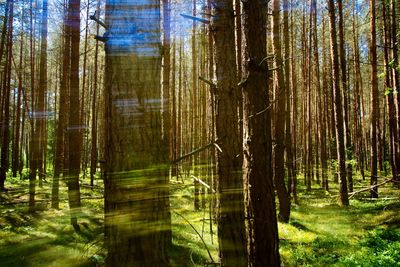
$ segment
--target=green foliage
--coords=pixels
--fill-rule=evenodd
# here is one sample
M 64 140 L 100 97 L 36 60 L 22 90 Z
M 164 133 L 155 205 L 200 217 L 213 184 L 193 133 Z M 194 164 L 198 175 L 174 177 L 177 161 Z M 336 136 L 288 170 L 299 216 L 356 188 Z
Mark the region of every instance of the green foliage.
M 385 78 L 386 74 L 385 70 L 384 72 L 378 74 L 378 78 L 382 79 Z
M 368 196 L 369 192 L 359 194 L 356 198 L 352 198 L 350 207 L 344 209 L 335 204 L 335 198 L 330 196 L 338 196 L 338 185 L 330 182 L 330 195 L 326 195 L 325 191 L 314 185 L 311 192 L 305 192 L 305 187 L 301 184 L 298 190 L 300 206 L 293 206 L 290 224 L 279 224 L 279 230 L 281 255 L 284 266 L 336 266 L 345 267 L 352 266 L 373 267 L 400 266 L 400 201 L 397 190 L 390 185 L 380 187 L 380 198 L 376 200 L 363 199 L 362 196 Z M 368 180 L 362 181 L 356 172 L 354 178 L 356 188 L 362 188 L 368 187 Z M 330 162 L 334 165 L 335 161 Z
M 383 229 L 379 228 L 371 231 L 359 242 L 362 248 L 354 254 L 343 258 L 340 262 L 344 266 L 378 266 L 387 267 L 396 266 L 400 266 L 400 234 L 399 230 L 391 229 Z
M 387 87 L 384 93 L 385 97 L 386 96 L 393 94 L 393 88 Z

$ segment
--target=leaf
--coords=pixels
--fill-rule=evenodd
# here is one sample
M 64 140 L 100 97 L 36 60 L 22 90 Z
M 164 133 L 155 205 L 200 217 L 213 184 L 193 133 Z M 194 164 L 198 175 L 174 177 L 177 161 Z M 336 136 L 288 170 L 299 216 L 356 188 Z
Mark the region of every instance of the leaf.
M 394 68 L 395 66 L 395 61 L 393 58 L 388 64 L 389 67 Z
M 384 93 L 385 96 L 387 96 L 391 94 L 393 94 L 393 88 L 388 87 L 388 89 L 387 87 Z

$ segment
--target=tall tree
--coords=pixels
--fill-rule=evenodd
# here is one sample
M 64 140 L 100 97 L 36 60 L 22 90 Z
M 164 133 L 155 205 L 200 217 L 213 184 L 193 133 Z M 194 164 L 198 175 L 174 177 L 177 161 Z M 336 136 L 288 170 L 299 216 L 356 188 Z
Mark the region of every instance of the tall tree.
M 214 43 L 214 50 L 216 85 L 215 91 L 216 127 L 216 135 L 221 151 L 217 151 L 217 156 L 218 178 L 217 182 L 218 202 L 218 231 L 221 265 L 224 266 L 247 266 L 246 260 L 246 251 L 244 231 L 243 181 L 240 169 L 242 164 L 241 151 L 241 142 L 238 124 L 239 120 L 237 102 L 240 90 L 237 86 L 237 73 L 236 68 L 231 67 L 236 65 L 235 48 L 235 31 L 232 0 L 216 0 L 213 5 L 211 31 Z
M 105 172 L 104 176 L 105 190 L 105 243 L 108 250 L 106 266 L 168 266 L 167 251 L 171 243 L 170 222 L 169 192 L 167 170 L 168 148 L 162 137 L 161 118 L 161 97 L 160 12 L 160 1 L 150 0 L 133 2 L 115 1 L 107 0 L 105 15 L 107 30 L 113 34 L 106 37 L 105 50 L 106 54 L 105 87 Z
M 284 62 L 282 58 L 281 38 L 280 29 L 280 0 L 272 0 L 272 42 L 275 59 L 276 77 L 274 86 L 275 90 L 275 97 L 277 101 L 275 108 L 275 144 L 274 153 L 275 151 L 274 160 L 274 181 L 279 201 L 279 219 L 284 222 L 288 222 L 290 215 L 290 198 L 286 188 L 285 181 L 284 155 L 285 149 L 285 120 L 280 118 L 286 113 L 286 91 L 287 89 L 284 74 Z
M 292 114 L 291 99 L 293 99 L 290 88 L 290 64 L 291 66 L 290 57 L 290 42 L 291 37 L 289 34 L 289 12 L 290 6 L 288 0 L 283 0 L 283 25 L 284 47 L 284 72 L 285 94 L 286 105 L 285 120 L 285 144 L 286 160 L 286 164 L 288 172 L 288 176 L 287 193 L 290 199 L 291 189 L 295 173 L 293 161 L 292 136 L 292 122 L 291 124 Z
M 351 137 L 351 133 L 349 123 L 349 118 L 348 89 L 347 72 L 345 44 L 345 28 L 343 16 L 343 0 L 338 0 L 338 11 L 339 19 L 338 23 L 339 31 L 339 44 L 340 58 L 341 80 L 343 96 L 344 120 L 346 149 L 347 155 L 347 159 L 350 160 L 352 159 L 352 150 L 353 150 Z M 352 165 L 351 163 L 347 163 L 347 171 L 348 189 L 351 193 L 353 190 Z
M 40 55 L 39 78 L 39 83 L 37 99 L 37 107 L 35 111 L 38 114 L 35 135 L 37 135 L 37 168 L 39 172 L 39 180 L 41 185 L 45 175 L 44 165 L 45 157 L 44 159 L 45 152 L 43 152 L 47 149 L 46 138 L 47 134 L 45 125 L 46 119 L 46 104 L 47 82 L 47 46 L 48 24 L 48 0 L 43 0 L 42 14 L 41 19 L 41 32 Z
M 70 27 L 68 21 L 68 11 L 65 7 L 64 12 L 62 50 L 62 65 L 59 94 L 59 100 L 58 119 L 56 131 L 56 136 L 54 168 L 53 180 L 52 185 L 52 208 L 59 208 L 59 180 L 61 175 L 65 173 L 64 170 L 65 161 L 64 158 L 66 158 L 65 144 L 67 138 L 65 133 L 66 131 L 66 123 L 68 119 L 68 87 L 69 81 L 68 83 L 70 60 Z
M 336 143 L 337 157 L 339 168 L 339 182 L 340 200 L 340 204 L 344 206 L 349 206 L 346 174 L 345 152 L 344 139 L 343 110 L 342 103 L 339 80 L 339 70 L 338 51 L 336 33 L 336 20 L 335 9 L 333 0 L 328 0 L 329 23 L 330 29 L 331 54 L 332 70 L 333 93 L 334 103 L 334 113 L 335 123 Z
M 18 170 L 22 167 L 20 155 L 21 155 L 20 150 L 21 147 L 20 142 L 22 136 L 21 133 L 21 126 L 24 127 L 21 123 L 21 109 L 22 101 L 23 87 L 22 89 L 23 83 L 23 75 L 22 71 L 23 66 L 24 36 L 24 32 L 21 32 L 20 42 L 19 59 L 19 64 L 18 81 L 17 97 L 16 108 L 16 115 L 14 121 L 14 128 L 15 126 L 14 134 L 14 138 L 12 152 L 12 174 L 15 178 Z M 21 18 L 21 27 L 24 28 L 24 11 L 22 11 Z
M 13 50 L 12 52 L 13 44 L 13 16 L 14 0 L 8 0 L 6 4 L 9 9 L 8 22 L 7 20 L 6 58 L 2 80 L 2 96 L 3 108 L 1 111 L 3 114 L 1 126 L 3 127 L 1 129 L 2 133 L 0 163 L 0 190 L 4 190 L 4 183 L 6 179 L 6 174 L 8 170 L 9 166 L 9 153 L 10 131 L 10 100 L 11 86 L 12 60 Z
M 290 7 L 291 12 L 290 16 L 291 28 L 291 33 L 290 56 L 290 85 L 292 98 L 292 109 L 289 111 L 292 115 L 291 123 L 292 127 L 292 135 L 291 140 L 292 138 L 293 164 L 293 178 L 292 182 L 288 186 L 288 190 L 293 196 L 294 202 L 297 203 L 297 166 L 296 161 L 297 139 L 297 120 L 297 87 L 296 70 L 295 49 L 295 38 L 294 19 L 293 21 L 294 13 L 294 0 L 291 0 Z M 289 155 L 288 158 L 289 161 Z
M 400 108 L 399 110 L 400 99 L 397 93 L 397 108 L 398 106 L 397 114 L 398 118 L 396 126 L 394 104 L 389 105 L 389 117 L 391 121 L 389 123 L 389 127 L 392 127 L 393 133 L 393 142 L 392 140 L 393 147 L 391 156 L 393 161 L 392 172 L 395 180 L 400 181 L 400 175 L 399 177 L 400 167 L 400 146 L 399 142 L 400 136 L 400 129 L 399 131 L 400 123 Z M 397 23 L 396 4 L 395 0 L 391 0 L 390 4 L 391 16 L 391 35 L 392 59 L 393 63 L 392 74 L 394 82 L 394 89 L 395 87 L 398 93 L 400 89 L 400 79 L 398 71 L 399 62 L 398 57 L 398 44 Z M 394 102 L 394 90 L 388 95 L 390 102 Z
M 95 46 L 94 63 L 93 69 L 94 67 L 93 92 L 91 113 L 92 111 L 91 124 L 91 141 L 90 164 L 90 185 L 93 186 L 94 184 L 94 176 L 96 172 L 97 166 L 97 143 L 98 139 L 97 137 L 98 133 L 97 129 L 98 107 L 97 103 L 98 99 L 97 100 L 98 88 L 98 68 L 99 46 L 99 42 L 96 38 Z M 100 13 L 101 0 L 97 0 L 97 14 L 101 14 Z M 99 31 L 100 25 L 96 23 L 96 35 L 99 36 Z
M 243 35 L 242 58 L 243 79 L 240 83 L 242 87 L 243 97 L 243 147 L 244 151 L 243 174 L 244 184 L 246 229 L 248 260 L 248 266 L 280 266 L 280 261 L 278 245 L 278 234 L 271 162 L 272 162 L 271 120 L 269 104 L 268 78 L 267 74 L 268 68 L 265 60 L 267 56 L 266 45 L 266 7 L 262 1 L 242 1 L 242 31 Z
M 371 185 L 373 186 L 377 184 L 378 177 L 377 168 L 378 155 L 377 154 L 377 147 L 378 139 L 377 133 L 379 113 L 379 100 L 377 73 L 377 60 L 376 37 L 376 13 L 375 0 L 370 0 L 370 55 L 371 77 L 371 130 L 370 134 L 371 142 Z M 371 188 L 371 198 L 378 198 L 378 187 Z
M 169 159 L 172 159 L 171 125 L 171 116 L 169 104 L 170 89 L 171 53 L 171 40 L 170 5 L 169 0 L 162 0 L 162 46 L 163 44 L 162 53 L 162 78 L 161 82 L 162 88 L 161 87 L 162 103 L 162 125 L 163 139 L 167 142 L 169 147 L 168 152 Z
M 71 41 L 70 46 L 71 50 L 70 55 L 69 95 L 69 115 L 67 131 L 68 143 L 68 167 L 67 180 L 69 204 L 71 213 L 71 223 L 76 229 L 79 227 L 77 221 L 81 206 L 80 197 L 80 187 L 79 180 L 81 156 L 80 140 L 81 136 L 80 115 L 79 84 L 79 56 L 80 34 L 80 0 L 69 0 L 68 13 L 68 20 L 70 27 L 70 31 Z

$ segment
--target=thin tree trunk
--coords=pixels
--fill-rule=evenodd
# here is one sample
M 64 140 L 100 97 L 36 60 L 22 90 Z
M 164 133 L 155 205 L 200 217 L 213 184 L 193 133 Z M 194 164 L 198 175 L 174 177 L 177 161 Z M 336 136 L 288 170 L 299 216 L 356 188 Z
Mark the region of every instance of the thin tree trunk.
M 377 69 L 376 29 L 376 13 L 375 0 L 370 0 L 370 55 L 371 77 L 371 134 L 370 132 L 371 142 L 371 186 L 376 185 L 378 180 L 377 173 L 377 167 L 378 159 L 377 148 L 378 138 L 377 133 L 379 113 L 379 94 L 378 90 Z M 376 187 L 371 190 L 371 198 L 378 198 L 378 188 Z
M 282 57 L 280 26 L 280 0 L 272 0 L 272 32 L 273 36 L 272 41 L 275 60 L 276 75 L 275 86 L 275 98 L 277 99 L 277 103 L 275 107 L 275 145 L 274 168 L 275 166 L 274 175 L 274 181 L 279 201 L 279 220 L 283 222 L 288 222 L 290 215 L 290 198 L 286 188 L 285 181 L 284 155 L 285 149 L 285 120 L 280 118 L 286 112 L 285 108 L 286 102 L 286 92 L 288 89 L 286 86 L 284 74 L 284 63 Z
M 14 0 L 8 0 L 6 5 L 9 5 L 9 13 L 7 27 L 8 28 L 7 32 L 6 55 L 6 60 L 4 68 L 3 83 L 3 89 L 4 113 L 2 121 L 2 141 L 0 160 L 0 190 L 5 190 L 4 185 L 6 178 L 6 174 L 8 170 L 9 166 L 9 144 L 10 126 L 9 128 L 10 120 L 10 108 L 11 78 L 12 61 L 13 33 L 13 12 Z
M 22 31 L 21 36 L 19 55 L 19 62 L 18 83 L 17 99 L 16 108 L 16 116 L 14 122 L 15 128 L 14 135 L 14 139 L 12 153 L 12 173 L 13 177 L 17 177 L 17 173 L 21 166 L 20 149 L 20 140 L 24 137 L 21 135 L 21 115 L 22 93 L 23 75 L 22 71 L 23 63 L 24 39 L 24 34 Z M 22 13 L 21 17 L 22 17 L 21 21 L 23 28 L 23 20 L 24 16 Z M 23 123 L 22 127 L 24 127 Z
M 37 135 L 37 166 L 39 173 L 39 185 L 42 186 L 42 182 L 44 178 L 45 169 L 43 168 L 45 159 L 44 156 L 44 151 L 48 148 L 45 142 L 47 134 L 45 125 L 46 115 L 46 109 L 45 102 L 46 104 L 47 82 L 47 54 L 48 16 L 48 4 L 47 0 L 43 0 L 42 18 L 41 25 L 41 41 L 40 56 L 39 79 L 39 83 L 37 101 L 37 107 L 36 111 L 38 115 L 35 134 Z
M 93 90 L 92 107 L 91 111 L 92 111 L 91 132 L 91 136 L 90 171 L 90 185 L 93 186 L 94 184 L 94 178 L 97 168 L 97 123 L 98 113 L 97 111 L 98 107 L 97 103 L 98 99 L 97 100 L 98 84 L 98 62 L 99 46 L 99 42 L 100 41 L 96 40 L 95 48 L 94 61 L 94 69 Z M 97 13 L 100 14 L 100 10 L 101 0 L 98 0 L 97 5 Z M 96 35 L 99 35 L 99 23 L 96 26 Z

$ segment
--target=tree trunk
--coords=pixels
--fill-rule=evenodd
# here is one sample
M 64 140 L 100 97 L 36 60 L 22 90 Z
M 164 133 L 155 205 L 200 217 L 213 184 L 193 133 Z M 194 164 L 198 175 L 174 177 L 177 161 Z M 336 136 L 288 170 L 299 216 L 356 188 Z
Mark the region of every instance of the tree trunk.
M 378 90 L 377 69 L 376 29 L 376 13 L 375 0 L 370 0 L 370 55 L 371 77 L 371 131 L 370 135 L 371 141 L 371 186 L 376 185 L 377 183 L 377 163 L 378 159 L 377 148 L 378 139 L 377 133 L 379 113 L 379 94 Z M 378 188 L 376 187 L 371 190 L 371 198 L 378 198 Z
M 268 107 L 269 103 L 268 80 L 267 72 L 268 68 L 264 59 L 267 55 L 266 46 L 266 11 L 263 3 L 256 1 L 242 1 L 242 22 L 243 44 L 242 49 L 243 75 L 244 79 L 242 83 L 244 109 L 243 114 L 243 141 L 244 157 L 243 168 L 246 220 L 246 228 L 248 260 L 248 266 L 280 266 L 280 261 L 278 243 L 278 235 L 271 163 L 272 163 L 271 120 L 270 111 Z M 256 113 L 261 111 L 266 111 L 258 115 Z
M 47 148 L 46 139 L 47 134 L 45 126 L 46 116 L 46 109 L 45 102 L 46 104 L 47 82 L 47 54 L 48 16 L 48 5 L 47 0 L 43 0 L 42 18 L 41 25 L 41 41 L 40 56 L 39 79 L 39 83 L 37 101 L 37 108 L 35 112 L 38 114 L 35 135 L 37 135 L 37 166 L 39 173 L 39 182 L 41 186 L 44 178 L 45 169 L 43 168 L 45 159 L 44 156 L 44 152 Z
M 113 33 L 105 43 L 106 56 L 105 87 L 105 171 L 104 175 L 105 191 L 105 242 L 108 253 L 105 266 L 142 266 L 147 267 L 168 266 L 167 251 L 171 242 L 171 225 L 169 201 L 169 188 L 167 172 L 168 145 L 162 137 L 161 112 L 161 101 L 160 10 L 160 2 L 153 0 L 125 3 L 106 1 L 106 24 L 109 31 Z M 140 32 L 141 38 L 135 37 Z
M 231 67 L 236 65 L 235 48 L 235 40 L 233 6 L 231 0 L 219 0 L 214 2 L 212 13 L 211 33 L 214 41 L 214 50 L 216 85 L 215 91 L 216 117 L 216 136 L 219 141 L 218 143 L 223 152 L 217 151 L 217 166 L 218 178 L 217 182 L 218 202 L 218 225 L 219 249 L 221 262 L 221 266 L 247 266 L 246 257 L 244 222 L 243 191 L 243 178 L 240 170 L 242 163 L 240 155 L 241 151 L 241 140 L 239 134 L 238 120 L 239 122 L 237 101 L 239 93 L 237 86 L 237 76 L 236 68 Z
M 90 166 L 90 185 L 93 186 L 94 184 L 94 178 L 97 168 L 97 123 L 98 113 L 97 111 L 98 107 L 97 103 L 98 99 L 97 100 L 98 84 L 98 56 L 99 42 L 100 41 L 96 40 L 95 48 L 94 63 L 94 67 L 93 92 L 92 105 L 91 138 Z M 98 0 L 97 5 L 97 13 L 100 14 L 100 7 L 102 1 Z M 96 26 L 96 35 L 99 35 L 99 23 Z
M 331 56 L 332 66 L 333 93 L 334 103 L 335 126 L 336 136 L 336 143 L 337 157 L 339 168 L 339 181 L 340 203 L 343 206 L 349 206 L 346 175 L 345 152 L 344 139 L 343 114 L 342 101 L 341 97 L 339 81 L 339 72 L 338 51 L 336 37 L 335 11 L 334 4 L 333 0 L 328 0 L 329 23 L 330 27 Z
M 297 163 L 296 165 L 297 157 L 297 138 L 296 134 L 297 130 L 297 90 L 296 67 L 296 62 L 294 58 L 295 52 L 294 53 L 295 45 L 295 34 L 293 18 L 294 9 L 293 4 L 293 0 L 291 0 L 291 14 L 290 18 L 291 22 L 291 40 L 290 59 L 291 57 L 290 64 L 290 83 L 292 98 L 292 110 L 287 109 L 292 113 L 292 137 L 293 143 L 292 141 L 293 161 L 293 178 L 292 183 L 288 185 L 289 192 L 292 192 L 294 201 L 297 205 L 298 202 L 297 197 Z
M 20 151 L 20 140 L 24 137 L 21 135 L 21 111 L 22 97 L 23 75 L 22 71 L 23 63 L 24 39 L 24 33 L 21 33 L 21 37 L 19 55 L 19 67 L 20 71 L 18 73 L 18 88 L 17 95 L 16 112 L 16 116 L 14 122 L 15 128 L 14 135 L 14 139 L 12 153 L 12 173 L 13 177 L 16 177 L 19 170 L 21 166 Z M 23 28 L 23 19 L 24 15 L 22 13 L 21 18 L 22 16 L 21 23 Z M 22 127 L 24 127 L 23 123 Z
M 62 67 L 59 94 L 59 101 L 58 120 L 57 127 L 55 157 L 54 166 L 54 170 L 52 188 L 52 208 L 58 209 L 59 205 L 59 183 L 60 175 L 64 173 L 64 166 L 66 154 L 65 147 L 66 133 L 65 135 L 66 127 L 66 123 L 68 119 L 68 111 L 67 107 L 68 99 L 68 78 L 69 74 L 68 74 L 70 62 L 70 28 L 68 24 L 68 17 L 66 9 L 64 12 L 63 39 L 63 44 Z
M 282 57 L 280 26 L 280 0 L 272 0 L 272 32 L 273 36 L 272 41 L 275 60 L 276 75 L 275 86 L 275 98 L 277 99 L 277 103 L 275 106 L 275 143 L 274 168 L 275 166 L 274 175 L 274 181 L 279 201 L 279 220 L 283 222 L 288 222 L 290 215 L 290 198 L 285 185 L 285 172 L 284 163 L 285 141 L 285 120 L 280 118 L 288 111 L 285 110 L 286 100 L 286 90 L 288 90 L 285 83 L 284 74 L 284 63 Z
M 79 55 L 80 33 L 80 0 L 69 0 L 69 6 L 68 19 L 70 27 L 71 41 L 71 60 L 69 80 L 69 115 L 67 133 L 69 150 L 68 148 L 68 175 L 66 180 L 67 182 L 69 203 L 71 215 L 71 223 L 76 230 L 79 226 L 77 221 L 81 206 L 80 197 L 80 189 L 79 180 L 81 156 L 81 140 L 80 112 L 79 89 Z
M 343 7 L 342 0 L 338 0 L 339 27 L 339 41 L 340 59 L 341 79 L 343 96 L 344 120 L 346 147 L 346 152 L 347 160 L 352 160 L 353 148 L 351 139 L 351 135 L 349 123 L 349 110 L 348 99 L 348 87 L 346 67 L 346 57 L 344 45 L 345 41 L 344 28 L 343 11 Z M 348 162 L 347 168 L 348 191 L 353 192 L 352 164 Z
M 4 113 L 2 121 L 2 141 L 1 145 L 0 166 L 0 190 L 4 190 L 4 184 L 6 179 L 6 175 L 9 167 L 9 156 L 10 122 L 10 104 L 11 82 L 12 57 L 13 37 L 13 12 L 14 0 L 8 0 L 6 5 L 9 5 L 9 13 L 7 27 L 6 56 L 6 60 L 4 68 L 3 83 L 3 92 L 4 92 L 2 97 L 4 102 Z

